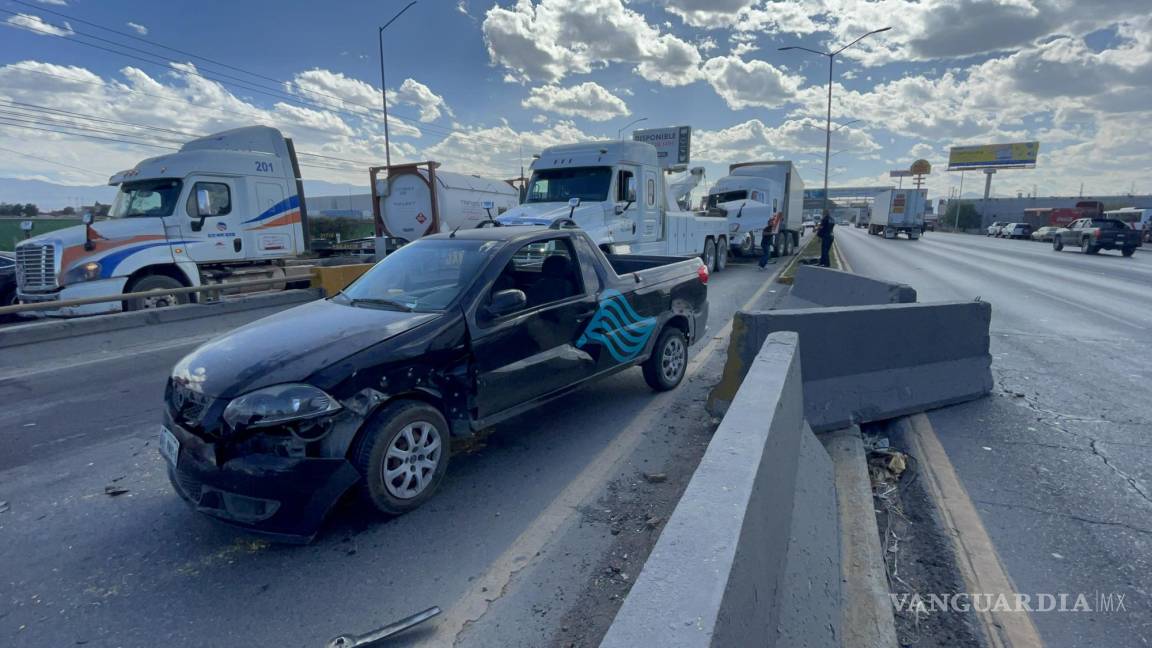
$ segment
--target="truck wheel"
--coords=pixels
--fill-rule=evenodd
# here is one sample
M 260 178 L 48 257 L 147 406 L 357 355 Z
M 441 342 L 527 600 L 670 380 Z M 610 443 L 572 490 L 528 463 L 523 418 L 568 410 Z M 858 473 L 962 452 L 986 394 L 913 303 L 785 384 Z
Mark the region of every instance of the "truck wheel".
M 399 401 L 390 404 L 372 417 L 349 457 L 363 478 L 358 487 L 361 497 L 381 512 L 388 515 L 399 515 L 415 509 L 424 504 L 437 490 L 446 472 L 450 453 L 449 426 L 440 412 L 429 404 L 417 401 Z
M 1058 252 L 1062 250 L 1064 246 L 1062 240 L 1059 236 L 1055 236 L 1052 240 L 1052 244 L 1053 250 Z
M 715 272 L 716 256 L 717 255 L 715 242 L 710 236 L 705 241 L 702 259 L 709 272 Z
M 1126 247 L 1122 249 L 1122 255 L 1125 257 L 1131 257 L 1135 251 L 1135 247 Z
M 175 293 L 166 295 L 158 295 L 151 297 L 125 300 L 123 306 L 125 311 L 137 311 L 188 303 L 190 297 L 186 294 Z M 127 292 L 140 292 L 154 290 L 184 288 L 183 284 L 174 278 L 164 275 L 147 275 L 135 281 L 128 287 Z
M 717 246 L 716 267 L 716 272 L 723 271 L 726 267 L 728 259 L 729 247 L 728 241 L 725 237 L 721 237 Z
M 688 360 L 687 355 L 687 343 L 684 333 L 678 328 L 674 326 L 667 326 L 661 333 L 654 346 L 652 354 L 642 365 L 643 374 L 646 382 L 655 391 L 667 391 L 675 388 L 682 380 L 685 374 Z
M 1090 244 L 1090 240 L 1088 238 L 1084 238 L 1081 243 L 1081 250 L 1082 254 L 1094 254 L 1097 250 Z

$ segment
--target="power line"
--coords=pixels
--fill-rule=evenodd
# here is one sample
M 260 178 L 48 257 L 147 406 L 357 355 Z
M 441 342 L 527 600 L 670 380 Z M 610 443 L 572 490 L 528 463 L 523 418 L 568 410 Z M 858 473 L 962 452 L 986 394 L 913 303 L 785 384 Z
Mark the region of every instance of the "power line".
M 0 151 L 4 151 L 13 154 L 36 160 L 45 163 L 68 168 L 83 172 L 94 176 L 103 177 L 107 177 L 102 174 L 93 170 L 51 160 L 11 149 L 0 147 Z

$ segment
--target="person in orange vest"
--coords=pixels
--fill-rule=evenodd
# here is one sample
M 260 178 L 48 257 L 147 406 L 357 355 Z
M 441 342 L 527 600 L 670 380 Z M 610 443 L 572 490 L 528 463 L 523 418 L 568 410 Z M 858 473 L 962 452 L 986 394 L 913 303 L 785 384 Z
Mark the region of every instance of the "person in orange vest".
M 760 245 L 762 249 L 762 254 L 758 264 L 761 270 L 764 270 L 768 264 L 776 262 L 772 258 L 773 250 L 778 243 L 779 229 L 781 223 L 783 219 L 783 213 L 778 211 L 771 218 L 766 226 L 762 231 Z

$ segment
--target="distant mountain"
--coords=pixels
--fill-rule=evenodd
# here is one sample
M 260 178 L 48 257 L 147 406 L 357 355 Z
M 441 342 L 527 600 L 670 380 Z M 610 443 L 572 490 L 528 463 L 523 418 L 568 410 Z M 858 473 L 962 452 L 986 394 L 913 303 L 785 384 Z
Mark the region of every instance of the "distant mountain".
M 106 185 L 78 186 L 58 184 L 44 181 L 9 178 L 0 178 L 0 202 L 13 203 L 34 203 L 44 211 L 60 209 L 67 206 L 90 205 L 97 201 L 106 204 L 112 203 L 117 189 Z M 363 186 L 342 183 L 335 183 L 318 180 L 304 180 L 304 188 L 306 196 L 344 196 L 370 193 L 366 182 Z
M 0 202 L 15 203 L 34 203 L 42 210 L 56 210 L 67 206 L 90 205 L 97 201 L 106 204 L 111 203 L 115 195 L 115 188 L 105 185 L 81 186 L 63 185 L 37 180 L 6 178 L 0 178 Z

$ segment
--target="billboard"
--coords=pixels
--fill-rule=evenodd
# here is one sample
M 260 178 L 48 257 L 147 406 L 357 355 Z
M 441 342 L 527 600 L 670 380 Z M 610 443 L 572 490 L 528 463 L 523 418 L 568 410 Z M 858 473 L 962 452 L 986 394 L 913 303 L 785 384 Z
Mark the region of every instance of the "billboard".
M 1038 154 L 1039 142 L 1030 142 L 987 145 L 952 147 L 949 154 L 948 170 L 984 169 L 989 168 L 1033 168 L 1036 164 Z
M 677 127 L 637 130 L 632 132 L 632 140 L 649 143 L 657 148 L 658 161 L 662 167 L 671 167 L 687 165 L 690 160 L 691 132 L 691 126 L 681 126 Z
M 913 175 L 911 170 L 889 170 L 889 178 L 897 178 L 910 177 Z

